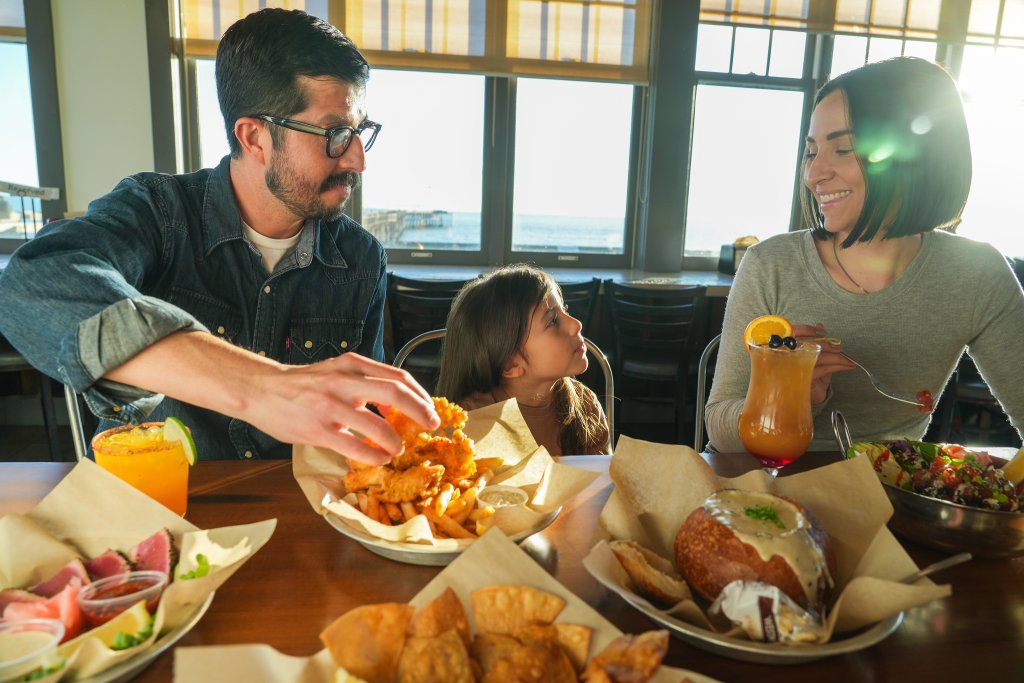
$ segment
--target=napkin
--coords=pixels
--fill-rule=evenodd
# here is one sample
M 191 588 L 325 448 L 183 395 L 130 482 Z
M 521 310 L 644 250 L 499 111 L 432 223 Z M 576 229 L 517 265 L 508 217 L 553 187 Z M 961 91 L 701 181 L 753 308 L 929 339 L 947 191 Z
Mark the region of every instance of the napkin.
M 623 436 L 618 441 L 609 471 L 616 486 L 599 519 L 602 528 L 610 538 L 633 540 L 671 560 L 675 536 L 684 519 L 712 493 L 724 488 L 766 491 L 795 500 L 815 515 L 832 538 L 838 566 L 836 581 L 837 598 L 828 614 L 826 638 L 874 623 L 905 610 L 951 594 L 951 588 L 923 579 L 910 586 L 898 581 L 918 568 L 885 525 L 894 512 L 868 460 L 857 458 L 773 480 L 759 469 L 733 479 L 718 477 L 705 460 L 690 447 L 649 443 Z M 597 580 L 630 600 L 658 609 L 632 590 L 627 576 L 604 541 L 597 544 L 583 563 Z M 689 623 L 711 629 L 701 609 L 690 600 L 665 612 Z M 729 636 L 743 633 L 737 628 L 728 632 Z
M 425 606 L 450 586 L 466 606 L 471 628 L 475 631 L 469 606 L 469 594 L 477 588 L 501 584 L 525 585 L 557 595 L 567 602 L 555 622 L 584 625 L 593 629 L 590 657 L 622 633 L 589 605 L 553 578 L 525 552 L 498 530 L 493 529 L 486 533 L 421 590 L 408 603 L 418 608 Z M 331 683 L 336 668 L 325 649 L 306 660 L 284 655 L 263 644 L 226 647 L 179 647 L 175 649 L 174 682 L 179 683 L 200 683 L 227 680 L 245 680 L 250 682 L 303 683 Z M 695 683 L 715 683 L 712 679 L 694 672 L 663 666 L 652 680 L 656 683 L 678 683 L 686 675 Z
M 65 668 L 51 680 L 71 681 L 95 675 L 148 649 L 159 642 L 160 635 L 186 624 L 218 588 L 254 553 L 269 539 L 276 525 L 276 520 L 203 531 L 89 460 L 82 460 L 27 514 L 9 514 L 0 518 L 0 589 L 25 587 L 50 578 L 74 558 L 92 558 L 110 548 L 125 552 L 160 529 L 169 529 L 181 552 L 179 573 L 196 569 L 198 554 L 205 554 L 212 567 L 207 577 L 173 581 L 164 592 L 154 618 L 154 634 L 147 643 L 127 650 L 112 651 L 87 632 L 61 645 L 57 652 L 68 661 Z
M 476 457 L 502 457 L 505 464 L 488 483 L 515 486 L 527 491 L 529 498 L 525 506 L 499 508 L 492 519 L 493 526 L 512 536 L 537 528 L 549 514 L 589 485 L 599 474 L 556 462 L 543 447 L 537 445 L 514 399 L 509 400 L 469 412 L 464 432 L 474 440 Z M 388 542 L 429 544 L 441 550 L 459 549 L 473 543 L 475 539 L 439 539 L 434 537 L 423 514 L 397 526 L 383 525 L 362 513 L 357 507 L 344 500 L 348 494 L 341 481 L 350 468 L 345 458 L 333 451 L 301 444 L 293 447 L 293 473 L 313 509 L 320 515 L 332 513 L 357 529 Z

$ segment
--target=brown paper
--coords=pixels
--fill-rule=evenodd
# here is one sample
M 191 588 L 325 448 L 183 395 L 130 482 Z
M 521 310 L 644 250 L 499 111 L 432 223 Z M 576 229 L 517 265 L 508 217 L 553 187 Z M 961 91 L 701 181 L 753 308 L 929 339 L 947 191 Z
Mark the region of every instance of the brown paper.
M 610 538 L 635 540 L 671 560 L 675 536 L 684 519 L 713 492 L 725 488 L 767 491 L 796 500 L 814 515 L 831 536 L 837 557 L 836 589 L 839 595 L 827 617 L 827 636 L 863 627 L 912 608 L 952 594 L 950 586 L 938 586 L 925 578 L 911 586 L 897 582 L 918 568 L 885 526 L 893 510 L 867 459 L 856 458 L 773 480 L 759 469 L 733 479 L 717 477 L 705 460 L 691 448 L 650 443 L 621 436 L 618 441 L 609 472 L 617 487 L 599 517 L 602 528 Z M 607 564 L 611 551 L 600 544 L 584 561 L 598 579 L 630 600 L 651 604 L 631 590 L 626 573 Z M 711 628 L 697 604 L 688 601 L 663 612 L 689 623 Z M 738 634 L 737 628 L 727 634 Z
M 514 399 L 469 412 L 464 432 L 474 440 L 476 457 L 504 457 L 504 466 L 496 472 L 490 483 L 516 486 L 526 491 L 529 496 L 526 506 L 498 508 L 491 523 L 510 537 L 538 528 L 551 518 L 549 514 L 588 486 L 598 474 L 555 462 L 543 447 L 537 445 Z M 332 451 L 301 444 L 293 447 L 293 473 L 313 509 L 322 515 L 332 514 L 353 527 L 387 543 L 402 544 L 412 543 L 432 546 L 442 553 L 467 547 L 475 539 L 439 539 L 434 537 L 424 516 L 419 515 L 401 525 L 388 526 L 371 519 L 360 511 L 341 481 L 350 468 L 345 458 Z
M 164 592 L 154 618 L 154 634 L 148 644 L 122 651 L 112 651 L 87 632 L 61 645 L 57 652 L 68 661 L 66 666 L 54 680 L 71 681 L 94 675 L 130 658 L 142 655 L 167 632 L 187 622 L 223 582 L 269 539 L 276 525 L 275 519 L 252 524 L 203 531 L 89 460 L 83 460 L 41 501 L 27 515 L 9 514 L 0 518 L 0 589 L 24 587 L 48 579 L 74 558 L 92 558 L 110 548 L 126 552 L 136 544 L 163 528 L 169 529 L 181 550 L 179 573 L 195 569 L 197 554 L 205 554 L 212 567 L 207 577 L 173 581 Z
M 475 630 L 470 604 L 470 593 L 477 588 L 503 584 L 525 585 L 557 595 L 567 602 L 555 622 L 584 625 L 593 629 L 590 657 L 622 633 L 595 610 L 553 578 L 525 552 L 497 530 L 492 530 L 484 535 L 422 589 L 409 603 L 420 609 L 450 586 L 466 606 L 471 626 Z M 224 647 L 176 647 L 174 682 L 179 683 L 203 683 L 230 679 L 262 682 L 289 683 L 331 683 L 336 668 L 324 649 L 309 659 L 302 668 L 295 658 L 278 653 L 264 645 Z M 714 683 L 713 679 L 694 672 L 663 666 L 651 681 L 655 683 L 677 683 L 686 676 L 695 683 Z

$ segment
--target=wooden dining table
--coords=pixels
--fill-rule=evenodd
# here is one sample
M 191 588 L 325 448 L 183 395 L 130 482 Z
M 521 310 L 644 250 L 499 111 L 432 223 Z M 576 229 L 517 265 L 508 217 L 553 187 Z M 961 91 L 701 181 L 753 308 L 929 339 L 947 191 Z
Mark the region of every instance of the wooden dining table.
M 191 472 L 187 519 L 200 528 L 213 528 L 277 518 L 277 528 L 269 542 L 217 591 L 208 612 L 177 642 L 177 647 L 265 643 L 288 655 L 309 656 L 321 649 L 318 633 L 341 613 L 364 603 L 410 600 L 439 572 L 441 568 L 406 564 L 380 557 L 337 531 L 314 512 L 294 479 L 290 461 L 202 461 Z M 901 626 L 883 642 L 861 651 L 795 665 L 755 664 L 713 654 L 673 637 L 666 662 L 724 681 L 857 681 L 1024 681 L 1024 557 L 1014 559 L 970 561 L 932 577 L 938 582 L 952 584 L 953 596 L 907 611 Z M 655 623 L 597 582 L 581 564 L 600 534 L 597 518 L 613 486 L 608 476 L 609 456 L 573 456 L 562 461 L 601 473 L 597 480 L 568 503 L 553 524 L 526 540 L 522 547 L 556 579 L 625 632 L 636 633 L 657 628 Z M 0 514 L 27 511 L 71 469 L 70 463 L 0 463 Z M 172 648 L 155 659 L 135 680 L 149 682 L 173 680 Z M 717 472 L 731 477 L 757 465 L 748 455 L 716 456 L 710 460 Z M 920 567 L 942 559 L 945 555 L 904 541 L 909 553 Z M 792 472 L 819 466 L 836 458 L 825 454 L 809 454 L 792 466 Z

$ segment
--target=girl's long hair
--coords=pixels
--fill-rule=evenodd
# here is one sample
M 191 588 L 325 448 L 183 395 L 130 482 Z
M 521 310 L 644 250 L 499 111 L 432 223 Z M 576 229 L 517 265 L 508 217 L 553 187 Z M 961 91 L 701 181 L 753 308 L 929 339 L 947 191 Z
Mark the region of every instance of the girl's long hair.
M 549 292 L 556 292 L 561 300 L 561 289 L 551 276 L 532 266 L 519 264 L 500 268 L 489 275 L 466 284 L 456 297 L 448 316 L 437 393 L 457 403 L 475 393 L 490 393 L 501 384 L 503 371 L 513 356 L 522 349 L 528 335 L 532 316 Z M 554 387 L 556 413 L 562 425 L 559 442 L 563 454 L 587 454 L 602 437 L 607 441 L 608 427 L 599 410 L 588 409 L 587 388 L 573 378 L 562 378 Z

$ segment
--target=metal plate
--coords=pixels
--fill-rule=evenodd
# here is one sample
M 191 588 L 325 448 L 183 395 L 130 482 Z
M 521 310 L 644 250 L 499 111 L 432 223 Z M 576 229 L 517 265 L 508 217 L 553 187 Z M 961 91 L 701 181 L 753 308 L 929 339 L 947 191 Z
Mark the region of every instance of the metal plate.
M 208 597 L 187 620 L 162 636 L 146 651 L 128 659 L 92 677 L 79 679 L 79 683 L 122 683 L 130 680 L 137 675 L 162 653 L 172 646 L 183 636 L 194 627 L 206 612 L 212 602 L 215 593 L 211 593 Z
M 797 664 L 854 652 L 873 646 L 893 633 L 902 624 L 903 612 L 899 613 L 874 625 L 823 644 L 786 645 L 763 643 L 721 635 L 679 620 L 629 599 L 628 595 L 622 595 L 628 602 L 656 622 L 669 629 L 672 634 L 698 648 L 733 659 L 764 664 Z
M 456 549 L 441 549 L 427 544 L 391 542 L 373 536 L 362 529 L 351 525 L 328 511 L 324 516 L 328 523 L 342 534 L 356 541 L 372 552 L 389 559 L 409 564 L 433 566 L 443 566 L 448 564 L 461 554 L 473 540 L 469 540 Z M 535 527 L 511 536 L 511 540 L 518 543 L 549 526 L 558 516 L 563 508 L 559 507 L 543 517 Z

